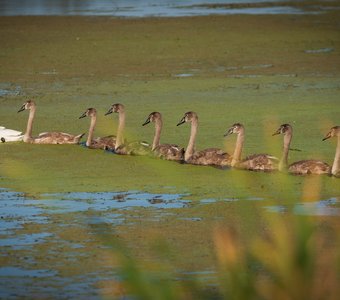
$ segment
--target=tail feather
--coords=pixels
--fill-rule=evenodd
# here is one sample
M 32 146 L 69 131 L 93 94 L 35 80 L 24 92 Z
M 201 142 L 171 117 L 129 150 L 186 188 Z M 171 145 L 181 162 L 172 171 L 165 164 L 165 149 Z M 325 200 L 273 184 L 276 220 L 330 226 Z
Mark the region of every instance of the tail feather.
M 79 141 L 86 133 L 83 133 L 78 135 L 74 138 Z

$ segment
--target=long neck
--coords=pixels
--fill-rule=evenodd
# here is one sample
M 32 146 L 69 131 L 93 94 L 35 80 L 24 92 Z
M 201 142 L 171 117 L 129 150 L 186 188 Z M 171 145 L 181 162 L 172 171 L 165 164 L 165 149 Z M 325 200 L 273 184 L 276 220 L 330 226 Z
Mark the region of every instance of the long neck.
M 152 146 L 152 151 L 155 150 L 156 147 L 160 145 L 160 139 L 162 127 L 162 120 L 158 120 L 160 119 L 156 120 L 155 125 L 155 133 Z
M 87 146 L 89 147 L 91 144 L 93 137 L 94 130 L 96 125 L 96 117 L 97 119 L 96 115 L 92 115 L 94 116 L 91 116 L 91 121 L 89 130 L 87 139 L 86 143 L 86 147 Z
M 23 140 L 25 141 L 23 142 L 28 142 L 28 141 L 32 140 L 32 130 L 33 124 L 36 108 L 37 107 L 33 106 L 30 109 L 29 116 L 27 124 L 26 132 L 25 132 Z
M 288 155 L 291 141 L 292 137 L 292 131 L 290 128 L 284 135 L 284 136 L 283 155 L 280 161 L 279 166 L 279 170 L 282 171 L 286 169 L 288 165 Z
M 195 148 L 195 143 L 198 127 L 198 121 L 197 119 L 193 119 L 191 123 L 191 130 L 189 142 L 187 148 L 185 152 L 185 161 L 189 160 L 192 156 L 194 154 Z
M 125 125 L 125 111 L 120 111 L 119 114 L 119 123 L 117 132 L 117 136 L 116 140 L 115 149 L 116 149 L 124 143 L 123 133 Z
M 245 133 L 243 127 L 238 134 L 236 142 L 235 150 L 234 151 L 232 160 L 231 165 L 233 167 L 241 160 L 241 156 L 244 142 L 244 137 Z
M 338 138 L 336 152 L 334 160 L 332 167 L 332 175 L 337 175 L 340 171 L 340 136 L 338 136 Z

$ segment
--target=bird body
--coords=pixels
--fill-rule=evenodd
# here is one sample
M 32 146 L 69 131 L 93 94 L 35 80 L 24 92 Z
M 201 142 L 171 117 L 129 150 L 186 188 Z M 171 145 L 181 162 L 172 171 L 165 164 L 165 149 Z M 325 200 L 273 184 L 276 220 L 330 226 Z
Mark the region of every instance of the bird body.
M 32 137 L 32 129 L 36 110 L 36 106 L 35 101 L 29 100 L 24 103 L 18 112 L 21 112 L 25 110 L 29 110 L 29 116 L 26 131 L 23 137 L 23 141 L 27 143 L 44 144 L 78 144 L 80 140 L 85 134 L 74 135 L 62 132 L 44 132 L 39 134 L 38 137 Z
M 125 126 L 125 120 L 126 116 L 125 111 L 125 106 L 119 103 L 115 103 L 111 107 L 105 115 L 108 115 L 114 113 L 118 113 L 119 118 L 119 122 L 118 126 L 115 146 L 113 150 L 116 154 L 127 155 L 146 155 L 150 154 L 151 149 L 149 144 L 143 141 L 138 141 L 128 142 L 124 140 L 123 134 Z
M 211 165 L 224 167 L 226 166 L 230 166 L 231 158 L 229 154 L 220 149 L 216 148 L 209 148 L 204 150 L 198 151 L 195 150 L 195 144 L 198 127 L 198 115 L 194 112 L 187 112 L 181 120 L 177 125 L 178 126 L 187 122 L 191 123 L 191 131 L 189 140 L 188 145 L 185 151 L 184 160 L 186 163 L 200 165 Z
M 147 119 L 142 125 L 144 126 L 151 122 L 155 123 L 155 133 L 153 141 L 151 148 L 151 150 L 155 156 L 168 160 L 180 161 L 183 160 L 184 150 L 184 148 L 180 148 L 178 145 L 174 144 L 160 144 L 160 139 L 162 127 L 163 126 L 162 115 L 158 112 L 154 112 L 149 115 Z
M 335 126 L 331 128 L 331 129 L 323 139 L 323 141 L 333 137 L 337 137 L 337 144 L 336 151 L 334 159 L 331 170 L 331 174 L 334 176 L 339 177 L 340 175 L 340 126 Z
M 96 125 L 97 116 L 97 112 L 95 108 L 89 108 L 78 118 L 80 119 L 86 117 L 90 117 L 91 119 L 90 126 L 86 143 L 86 146 L 91 149 L 99 149 L 112 150 L 115 148 L 116 138 L 115 136 L 98 137 L 94 138 L 93 137 L 94 130 Z
M 278 169 L 277 165 L 278 159 L 274 156 L 267 154 L 255 154 L 247 156 L 243 161 L 241 158 L 243 147 L 244 142 L 245 134 L 244 126 L 239 123 L 234 123 L 223 136 L 227 136 L 234 133 L 237 134 L 236 146 L 232 157 L 231 166 L 237 168 L 256 171 L 274 171 Z
M 279 166 L 279 170 L 282 171 L 286 170 L 292 174 L 298 175 L 317 174 L 317 175 L 324 174 L 330 174 L 331 167 L 326 163 L 319 160 L 304 160 L 298 161 L 288 165 L 288 155 L 293 134 L 293 130 L 291 124 L 282 124 L 279 128 L 273 135 L 283 134 L 284 138 L 283 155 L 280 161 Z

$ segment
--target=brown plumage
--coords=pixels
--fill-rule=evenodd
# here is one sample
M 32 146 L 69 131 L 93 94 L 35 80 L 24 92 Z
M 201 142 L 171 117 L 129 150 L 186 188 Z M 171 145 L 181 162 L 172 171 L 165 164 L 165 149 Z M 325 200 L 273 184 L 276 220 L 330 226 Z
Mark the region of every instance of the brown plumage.
M 29 116 L 26 131 L 22 140 L 27 143 L 48 144 L 78 144 L 80 140 L 85 134 L 73 135 L 67 133 L 59 132 L 48 132 L 40 133 L 38 137 L 32 137 L 32 128 L 36 110 L 36 105 L 34 101 L 30 100 L 24 103 L 18 112 L 21 112 L 25 110 L 29 110 Z
M 242 160 L 241 159 L 245 135 L 245 131 L 243 125 L 239 123 L 234 123 L 223 136 L 227 136 L 233 134 L 237 134 L 237 138 L 234 153 L 232 157 L 231 166 L 233 167 L 255 171 L 273 171 L 278 169 L 277 164 L 278 160 L 276 157 L 266 154 L 254 154 L 249 156 Z
M 86 144 L 87 147 L 91 149 L 101 149 L 112 150 L 115 148 L 116 138 L 115 136 L 98 137 L 94 138 L 93 137 L 94 130 L 96 125 L 97 113 L 96 109 L 94 108 L 89 108 L 78 118 L 80 119 L 86 117 L 90 117 L 91 121 L 87 139 Z
M 280 161 L 279 166 L 279 170 L 282 171 L 287 170 L 289 173 L 298 175 L 317 174 L 317 175 L 324 174 L 329 174 L 331 169 L 328 164 L 319 160 L 304 160 L 298 161 L 288 165 L 288 155 L 292 138 L 293 132 L 291 124 L 282 124 L 277 131 L 272 134 L 274 135 L 283 134 L 284 138 L 283 155 Z
M 194 112 L 187 112 L 181 120 L 177 125 L 178 126 L 186 122 L 191 123 L 191 132 L 189 142 L 187 147 L 185 151 L 184 160 L 185 162 L 190 164 L 205 165 L 226 166 L 230 166 L 231 158 L 229 154 L 220 149 L 216 148 L 209 148 L 204 150 L 198 151 L 195 150 L 195 143 L 198 127 L 198 115 Z
M 334 176 L 340 176 L 340 126 L 335 126 L 331 128 L 331 129 L 323 139 L 323 141 L 333 137 L 337 137 L 337 146 L 335 155 L 331 171 L 331 174 Z
M 125 105 L 118 103 L 113 104 L 105 115 L 108 115 L 114 113 L 118 113 L 119 119 L 119 123 L 117 131 L 116 142 L 115 147 L 113 151 L 118 154 L 125 155 L 146 155 L 150 154 L 151 149 L 148 143 L 142 141 L 138 141 L 128 142 L 124 141 L 123 134 L 125 126 Z
M 155 133 L 153 141 L 151 148 L 151 151 L 158 157 L 168 160 L 180 161 L 184 159 L 184 148 L 180 148 L 178 145 L 174 144 L 160 144 L 160 140 L 161 132 L 163 124 L 162 117 L 161 113 L 158 112 L 154 112 L 150 114 L 146 120 L 142 125 L 143 127 L 151 122 L 155 123 Z

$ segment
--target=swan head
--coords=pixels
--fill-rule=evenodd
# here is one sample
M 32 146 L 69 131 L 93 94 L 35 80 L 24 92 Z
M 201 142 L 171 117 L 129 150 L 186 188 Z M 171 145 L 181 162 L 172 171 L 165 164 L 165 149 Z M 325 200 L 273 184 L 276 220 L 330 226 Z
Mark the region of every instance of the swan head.
M 291 132 L 292 130 L 292 128 L 290 124 L 282 124 L 272 135 L 272 136 L 280 134 L 286 134 L 287 132 Z
M 330 130 L 323 139 L 323 141 L 327 140 L 328 139 L 337 136 L 335 137 L 340 137 L 340 126 L 335 126 L 330 129 Z
M 186 112 L 183 117 L 177 125 L 178 126 L 182 124 L 187 122 L 191 122 L 195 120 L 196 122 L 198 119 L 198 117 L 196 113 L 191 111 L 190 112 Z
M 23 111 L 25 110 L 29 110 L 33 107 L 35 107 L 35 102 L 33 100 L 29 100 L 25 102 L 18 111 L 18 113 Z
M 117 103 L 115 104 L 113 104 L 110 108 L 105 115 L 108 115 L 114 113 L 118 113 L 123 112 L 125 107 L 124 106 L 123 104 Z
M 234 133 L 235 134 L 240 134 L 238 133 L 244 132 L 244 126 L 240 123 L 236 123 L 234 124 L 228 129 L 224 135 L 225 137 Z
M 78 118 L 80 119 L 86 117 L 91 117 L 96 116 L 96 114 L 97 112 L 95 108 L 89 108 Z
M 150 123 L 151 122 L 155 122 L 161 120 L 161 118 L 162 118 L 160 113 L 158 112 L 152 112 L 148 117 L 146 120 L 142 125 L 143 126 L 144 126 Z

